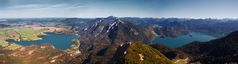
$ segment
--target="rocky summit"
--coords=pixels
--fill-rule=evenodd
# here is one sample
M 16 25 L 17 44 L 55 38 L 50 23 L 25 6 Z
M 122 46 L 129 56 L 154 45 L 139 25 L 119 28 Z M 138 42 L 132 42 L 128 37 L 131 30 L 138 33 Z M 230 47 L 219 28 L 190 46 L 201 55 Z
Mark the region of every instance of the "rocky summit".
M 156 35 L 152 34 L 151 31 L 142 27 L 137 26 L 125 21 L 123 21 L 116 17 L 114 17 L 110 16 L 112 17 L 102 18 L 98 18 L 95 23 L 96 24 L 91 24 L 93 25 L 84 29 L 85 30 L 83 34 L 81 36 L 81 42 L 80 49 L 84 52 L 88 54 L 88 59 L 85 60 L 88 60 L 84 62 L 88 63 L 107 63 L 110 61 L 118 47 L 126 43 L 133 41 L 142 41 L 146 43 L 147 42 L 151 41 Z

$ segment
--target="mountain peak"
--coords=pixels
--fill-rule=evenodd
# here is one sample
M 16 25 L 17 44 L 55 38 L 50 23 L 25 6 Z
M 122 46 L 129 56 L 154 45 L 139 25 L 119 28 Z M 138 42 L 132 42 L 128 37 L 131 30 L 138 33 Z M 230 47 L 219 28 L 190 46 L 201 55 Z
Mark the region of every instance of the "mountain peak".
M 106 18 L 118 18 L 114 16 L 113 16 L 109 16 Z
M 117 17 L 111 16 L 108 17 L 104 18 L 100 18 L 96 19 L 96 24 L 101 23 L 105 25 L 107 25 L 111 24 L 115 22 L 124 22 L 122 21 Z
M 149 34 L 150 30 L 145 29 L 133 24 L 126 21 L 122 21 L 118 18 L 111 16 L 107 18 L 101 18 L 96 20 L 95 24 L 86 28 L 89 28 L 85 31 L 84 31 L 85 33 L 81 35 L 82 40 L 81 41 L 80 49 L 83 49 L 83 52 L 87 52 L 93 55 L 89 56 L 91 57 L 87 63 L 101 62 L 103 64 L 104 64 L 103 62 L 107 62 L 111 61 L 109 60 L 116 51 L 116 48 L 121 45 L 131 41 L 140 41 L 147 42 L 153 39 L 155 36 L 150 33 Z M 98 60 L 99 58 L 101 60 Z M 95 60 L 96 58 L 97 60 Z M 106 59 L 108 60 L 105 60 Z

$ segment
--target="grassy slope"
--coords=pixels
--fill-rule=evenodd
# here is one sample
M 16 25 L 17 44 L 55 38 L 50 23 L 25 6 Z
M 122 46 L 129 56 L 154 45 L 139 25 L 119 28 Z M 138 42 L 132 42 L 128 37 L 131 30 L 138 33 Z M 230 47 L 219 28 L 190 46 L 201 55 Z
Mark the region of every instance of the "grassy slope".
M 172 64 L 171 60 L 170 60 L 167 58 L 157 50 L 156 50 L 151 47 L 147 45 L 145 45 L 141 43 L 132 43 L 128 48 L 126 51 L 125 59 L 125 63 L 130 64 Z M 143 55 L 143 59 L 142 61 L 140 55 Z

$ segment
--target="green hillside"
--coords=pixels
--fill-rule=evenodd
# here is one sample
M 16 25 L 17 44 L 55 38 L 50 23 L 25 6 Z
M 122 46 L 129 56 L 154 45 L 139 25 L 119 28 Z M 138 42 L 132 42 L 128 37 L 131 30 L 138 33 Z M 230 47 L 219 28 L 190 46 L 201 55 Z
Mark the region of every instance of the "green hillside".
M 125 63 L 128 64 L 172 64 L 171 60 L 170 60 L 167 58 L 161 53 L 157 50 L 152 48 L 152 47 L 149 46 L 141 43 L 131 43 L 127 49 L 124 53 L 125 53 Z

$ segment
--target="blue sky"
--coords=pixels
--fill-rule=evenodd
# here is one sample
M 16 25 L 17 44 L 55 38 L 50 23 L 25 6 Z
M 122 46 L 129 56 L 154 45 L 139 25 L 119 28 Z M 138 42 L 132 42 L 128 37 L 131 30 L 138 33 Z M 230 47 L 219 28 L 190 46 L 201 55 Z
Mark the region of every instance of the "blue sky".
M 165 17 L 192 18 L 238 18 L 238 0 L 0 0 L 0 18 L 18 18 L 45 17 L 105 17 L 113 15 L 113 16 L 124 17 L 158 17 L 156 18 Z

